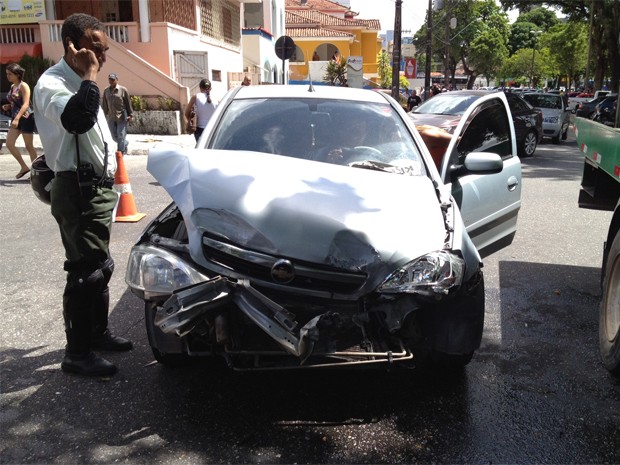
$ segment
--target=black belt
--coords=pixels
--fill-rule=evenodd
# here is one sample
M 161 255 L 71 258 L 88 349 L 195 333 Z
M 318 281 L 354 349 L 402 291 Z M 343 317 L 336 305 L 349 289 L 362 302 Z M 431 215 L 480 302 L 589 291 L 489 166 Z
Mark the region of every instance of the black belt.
M 112 188 L 115 182 L 113 178 L 108 176 L 93 180 L 93 185 L 95 185 L 107 188 Z M 55 173 L 55 176 L 69 178 L 77 180 L 77 171 L 60 171 Z

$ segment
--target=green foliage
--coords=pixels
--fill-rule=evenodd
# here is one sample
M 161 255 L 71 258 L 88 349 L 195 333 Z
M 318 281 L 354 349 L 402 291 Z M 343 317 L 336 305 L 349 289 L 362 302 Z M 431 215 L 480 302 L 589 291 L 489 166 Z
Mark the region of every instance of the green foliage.
M 179 109 L 180 108 L 179 103 L 175 100 L 171 98 L 166 98 L 159 96 L 158 98 L 159 108 L 160 110 L 165 111 L 174 111 Z
M 566 24 L 559 24 L 553 27 L 545 37 L 543 43 L 548 46 L 553 57 L 555 58 L 560 76 L 568 77 L 566 84 L 569 87 L 574 87 L 570 81 L 575 82 L 579 82 L 580 76 L 585 70 L 587 58 L 587 26 L 582 23 L 571 22 Z
M 347 81 L 346 77 L 347 69 L 347 58 L 343 56 L 340 56 L 339 60 L 330 60 L 327 65 L 326 72 L 323 79 L 333 86 L 347 86 Z
M 507 82 L 511 81 L 519 85 L 529 86 L 530 82 L 530 76 L 534 77 L 532 78 L 532 87 L 538 87 L 544 84 L 546 77 L 556 75 L 558 69 L 552 57 L 548 48 L 543 48 L 539 50 L 529 49 L 522 49 L 518 51 L 507 60 L 498 75 L 503 82 Z
M 33 89 L 42 74 L 50 67 L 55 64 L 52 60 L 40 57 L 32 57 L 25 53 L 19 62 L 19 65 L 25 70 L 24 81 L 29 84 Z
M 536 29 L 546 31 L 552 27 L 560 23 L 560 21 L 554 12 L 546 8 L 539 7 L 533 9 L 530 11 L 520 14 L 516 21 L 516 23 L 522 22 L 534 24 Z
M 538 39 L 538 35 L 531 32 L 541 30 L 536 24 L 523 21 L 517 21 L 511 25 L 511 28 L 509 42 L 509 47 L 511 55 L 523 48 L 532 48 L 536 47 Z
M 147 110 L 147 106 L 146 101 L 143 97 L 134 95 L 130 97 L 133 110 L 136 111 L 143 111 Z
M 489 79 L 496 77 L 508 57 L 508 48 L 505 40 L 497 29 L 488 28 L 480 33 L 481 34 L 472 41 L 469 51 L 468 63 L 470 68 L 474 69 L 478 75 L 483 75 Z
M 392 80 L 392 68 L 390 64 L 390 58 L 386 50 L 382 50 L 377 54 L 378 74 L 381 88 L 390 88 Z

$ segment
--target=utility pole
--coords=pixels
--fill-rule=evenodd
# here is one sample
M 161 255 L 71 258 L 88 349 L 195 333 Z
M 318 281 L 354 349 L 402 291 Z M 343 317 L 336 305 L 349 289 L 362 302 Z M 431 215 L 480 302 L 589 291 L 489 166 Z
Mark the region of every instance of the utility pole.
M 430 95 L 431 79 L 431 70 L 432 48 L 432 0 L 428 0 L 427 21 L 427 37 L 426 54 L 425 77 L 425 85 L 424 100 L 428 99 Z
M 450 45 L 450 24 L 448 20 L 448 16 L 450 13 L 450 5 L 448 0 L 446 0 L 445 9 L 445 18 L 446 22 L 445 29 L 445 63 L 444 70 L 445 68 L 444 84 L 446 89 L 449 89 L 449 76 L 450 72 L 449 67 Z
M 401 22 L 402 0 L 396 0 L 395 5 L 395 15 L 394 34 L 393 55 L 392 62 L 393 60 L 392 73 L 392 97 L 399 102 L 399 83 L 400 71 L 401 49 Z
M 588 48 L 586 68 L 585 72 L 584 81 L 584 92 L 590 92 L 589 79 L 589 73 L 591 57 L 592 39 L 592 28 L 593 22 L 594 4 L 594 0 L 591 1 L 590 8 L 590 13 L 588 31 Z M 592 93 L 595 91 L 592 87 Z

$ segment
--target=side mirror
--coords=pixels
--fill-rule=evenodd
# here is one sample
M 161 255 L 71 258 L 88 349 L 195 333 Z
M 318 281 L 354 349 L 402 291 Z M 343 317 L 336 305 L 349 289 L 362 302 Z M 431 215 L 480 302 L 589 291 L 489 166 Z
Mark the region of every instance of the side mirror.
M 466 156 L 463 165 L 451 165 L 449 169 L 450 175 L 452 177 L 458 177 L 469 174 L 478 174 L 483 175 L 500 173 L 503 169 L 503 160 L 498 154 L 487 152 L 471 152 Z

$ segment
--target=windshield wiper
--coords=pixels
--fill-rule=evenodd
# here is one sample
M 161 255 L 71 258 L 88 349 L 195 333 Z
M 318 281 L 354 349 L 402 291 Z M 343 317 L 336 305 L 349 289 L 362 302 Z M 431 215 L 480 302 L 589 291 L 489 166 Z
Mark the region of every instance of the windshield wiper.
M 396 166 L 386 163 L 376 161 L 372 160 L 364 160 L 362 161 L 355 161 L 347 164 L 351 167 L 366 169 L 378 171 L 387 172 L 398 174 L 403 174 L 416 175 L 412 166 Z

